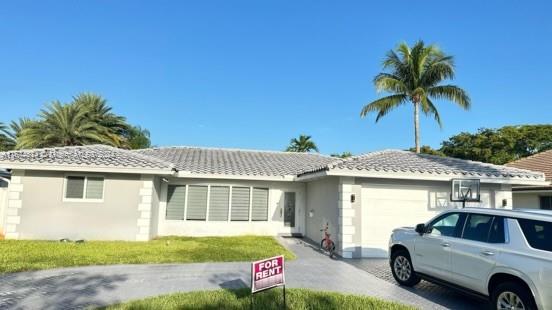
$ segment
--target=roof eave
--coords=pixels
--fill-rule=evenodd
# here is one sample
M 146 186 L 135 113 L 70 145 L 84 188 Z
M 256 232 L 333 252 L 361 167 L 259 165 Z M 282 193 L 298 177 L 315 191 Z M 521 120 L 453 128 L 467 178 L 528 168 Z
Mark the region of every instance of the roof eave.
M 265 175 L 244 175 L 222 174 L 206 174 L 194 173 L 187 171 L 179 171 L 175 176 L 179 178 L 187 178 L 210 179 L 221 179 L 244 180 L 269 181 L 294 181 L 296 178 L 292 175 L 275 176 Z
M 404 179 L 413 180 L 444 181 L 449 181 L 454 178 L 475 178 L 480 179 L 481 183 L 509 184 L 516 185 L 531 185 L 540 186 L 551 184 L 543 178 L 508 177 L 484 177 L 468 174 L 438 174 L 434 173 L 398 172 L 371 171 L 365 170 L 335 169 L 331 169 L 326 172 L 326 175 L 341 176 L 376 178 Z
M 128 167 L 94 166 L 96 165 L 78 165 L 46 164 L 17 163 L 9 162 L 0 162 L 0 167 L 2 168 L 16 170 L 29 170 L 52 171 L 64 171 L 87 172 L 112 173 L 139 174 L 166 175 L 173 175 L 177 172 L 172 168 L 150 168 Z

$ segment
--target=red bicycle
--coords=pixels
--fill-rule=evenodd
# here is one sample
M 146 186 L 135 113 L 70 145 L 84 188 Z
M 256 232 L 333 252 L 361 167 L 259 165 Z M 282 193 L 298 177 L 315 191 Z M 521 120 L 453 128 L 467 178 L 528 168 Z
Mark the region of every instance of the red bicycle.
M 330 235 L 328 231 L 330 229 L 328 228 L 329 224 L 327 222 L 325 227 L 326 228 L 319 230 L 324 232 L 324 237 L 321 242 L 320 245 L 321 249 L 327 251 L 329 255 L 330 258 L 332 258 L 334 254 L 335 250 L 335 243 L 330 239 Z

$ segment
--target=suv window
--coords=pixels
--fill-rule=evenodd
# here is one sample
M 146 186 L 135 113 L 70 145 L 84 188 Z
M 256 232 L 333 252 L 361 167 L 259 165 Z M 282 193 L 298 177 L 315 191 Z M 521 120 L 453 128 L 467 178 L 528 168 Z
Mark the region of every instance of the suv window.
M 449 213 L 451 214 L 446 214 L 436 219 L 431 223 L 430 223 L 427 231 L 430 235 L 437 236 L 449 236 L 453 237 L 458 235 L 457 230 L 458 225 L 461 221 L 462 216 L 458 213 Z
M 463 237 L 465 239 L 484 242 L 487 242 L 493 219 L 493 215 L 474 214 L 470 214 L 467 220 L 464 228 Z
M 531 247 L 541 250 L 552 252 L 552 242 L 546 238 L 547 235 L 550 236 L 552 235 L 552 222 L 547 222 L 534 220 L 524 219 L 518 219 L 518 223 L 519 223 L 524 235 Z
M 505 243 L 506 241 L 505 235 L 504 218 L 500 217 L 495 217 L 492 224 L 488 242 L 491 243 Z

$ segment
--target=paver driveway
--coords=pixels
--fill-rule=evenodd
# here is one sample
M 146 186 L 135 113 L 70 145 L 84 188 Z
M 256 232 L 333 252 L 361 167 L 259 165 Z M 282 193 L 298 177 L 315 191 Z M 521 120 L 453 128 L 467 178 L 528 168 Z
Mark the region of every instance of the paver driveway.
M 129 265 L 95 266 L 16 273 L 0 276 L 0 309 L 72 309 L 111 304 L 118 302 L 176 292 L 226 288 L 238 288 L 248 286 L 250 275 L 250 263 L 200 263 L 196 264 L 164 265 Z M 333 260 L 320 253 L 309 244 L 297 239 L 287 238 L 280 241 L 297 254 L 299 259 L 286 263 L 286 280 L 289 286 L 367 295 L 414 305 L 424 309 L 442 309 L 446 307 L 414 292 L 409 291 L 360 269 L 347 261 Z

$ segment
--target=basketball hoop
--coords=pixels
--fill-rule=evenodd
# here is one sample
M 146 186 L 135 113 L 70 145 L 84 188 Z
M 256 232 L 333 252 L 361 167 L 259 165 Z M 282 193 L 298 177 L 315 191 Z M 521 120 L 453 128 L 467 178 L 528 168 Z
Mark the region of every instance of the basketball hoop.
M 480 202 L 480 179 L 451 179 L 451 196 L 450 200 L 453 202 L 462 202 L 462 208 L 465 208 L 465 202 Z

